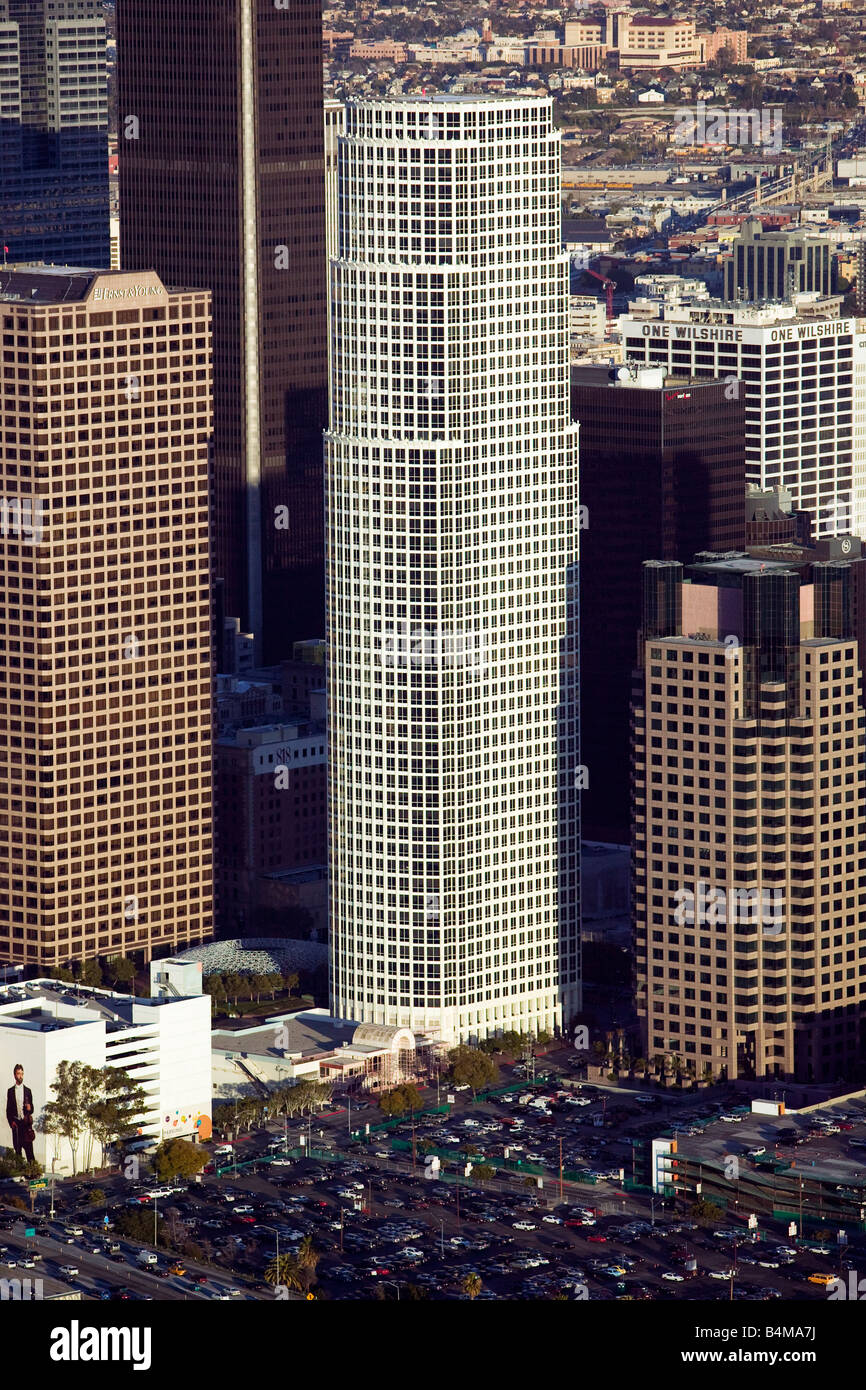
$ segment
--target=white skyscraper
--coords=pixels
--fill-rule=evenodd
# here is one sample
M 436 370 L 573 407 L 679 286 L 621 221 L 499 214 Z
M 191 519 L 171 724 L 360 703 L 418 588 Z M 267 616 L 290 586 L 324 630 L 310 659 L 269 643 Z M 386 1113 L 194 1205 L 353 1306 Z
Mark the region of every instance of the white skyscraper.
M 838 317 L 838 300 L 804 293 L 789 303 L 730 305 L 716 301 L 694 304 L 643 301 L 619 321 L 626 361 L 661 366 L 674 375 L 727 379 L 731 391 L 742 389 L 746 405 L 746 479 L 764 490 L 781 485 L 791 494 L 795 508 L 811 512 L 815 536 L 866 535 L 866 326 L 861 319 Z
M 539 1029 L 567 1023 L 579 1005 L 577 626 L 577 427 L 569 423 L 568 268 L 560 240 L 560 150 L 549 98 L 433 97 L 349 104 L 338 154 L 338 247 L 330 271 L 331 324 L 330 429 L 327 438 L 327 571 L 332 1009 L 342 1016 L 464 1039 L 508 1028 Z

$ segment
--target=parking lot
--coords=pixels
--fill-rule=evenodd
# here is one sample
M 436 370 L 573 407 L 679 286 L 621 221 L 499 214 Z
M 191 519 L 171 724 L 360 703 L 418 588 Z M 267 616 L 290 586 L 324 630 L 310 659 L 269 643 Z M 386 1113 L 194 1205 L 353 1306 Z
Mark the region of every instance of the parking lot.
M 252 1165 L 184 1184 L 156 1201 L 176 1245 L 190 1241 L 199 1258 L 179 1260 L 184 1272 L 171 1272 L 176 1257 L 160 1249 L 154 1272 L 137 1267 L 138 1246 L 105 1228 L 125 1206 L 151 1210 L 153 1183 L 100 1178 L 108 1204 L 95 1210 L 87 1200 L 93 1181 L 57 1184 L 57 1221 L 45 1224 L 46 1193 L 39 1193 L 36 1238 L 23 1237 L 24 1221 L 6 1212 L 7 1276 L 21 1271 L 20 1250 L 41 1253 L 45 1271 L 79 1289 L 83 1297 L 272 1299 L 264 1274 L 276 1253 L 291 1254 L 309 1236 L 319 1256 L 316 1296 L 342 1300 L 403 1297 L 466 1298 L 466 1275 L 477 1275 L 472 1292 L 481 1299 L 826 1299 L 826 1290 L 809 1277 L 832 1277 L 856 1262 L 860 1237 L 853 1233 L 849 1248 L 805 1249 L 769 1223 L 752 1240 L 743 1220 L 720 1219 L 701 1226 L 690 1214 L 691 1199 L 674 1203 L 628 1186 L 629 1177 L 641 1178 L 641 1141 L 673 1127 L 684 1140 L 723 1150 L 766 1147 L 770 1122 L 727 1109 L 707 1123 L 709 1105 L 702 1097 L 664 1096 L 657 1102 L 600 1086 L 565 1086 L 565 1065 L 522 1101 L 518 1086 L 479 1104 L 462 1091 L 446 1114 L 421 1116 L 366 1136 L 381 1117 L 375 1109 L 353 1106 L 352 1118 L 339 1108 L 288 1127 L 285 1141 L 298 1153 L 301 1135 L 321 1157 L 288 1158 L 270 1165 L 281 1129 L 276 1124 L 240 1138 L 233 1149 L 239 1163 Z M 817 1142 L 845 1147 L 865 1126 L 856 1116 L 851 1130 L 822 1127 Z M 431 1148 L 441 1151 L 439 1176 L 424 1176 Z M 497 1171 L 494 1179 L 480 1184 L 476 1171 L 482 1162 Z M 800 1119 L 788 1128 L 817 1131 L 817 1122 Z M 78 1270 L 63 1276 L 63 1264 Z

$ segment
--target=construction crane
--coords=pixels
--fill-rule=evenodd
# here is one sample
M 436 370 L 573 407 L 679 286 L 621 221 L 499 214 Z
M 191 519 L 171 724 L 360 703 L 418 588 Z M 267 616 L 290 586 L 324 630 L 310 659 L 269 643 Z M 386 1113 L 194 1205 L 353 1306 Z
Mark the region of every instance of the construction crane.
M 585 273 L 599 280 L 605 289 L 607 310 L 606 315 L 608 323 L 612 322 L 614 318 L 613 303 L 613 295 L 616 285 L 614 281 L 607 277 L 585 266 Z

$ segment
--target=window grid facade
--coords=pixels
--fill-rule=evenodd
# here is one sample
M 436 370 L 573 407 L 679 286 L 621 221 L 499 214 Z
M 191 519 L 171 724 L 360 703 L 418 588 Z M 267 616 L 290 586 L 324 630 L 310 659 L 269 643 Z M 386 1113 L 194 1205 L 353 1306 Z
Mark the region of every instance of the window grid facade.
M 662 366 L 672 374 L 725 379 L 731 390 L 741 390 L 746 402 L 746 480 L 765 489 L 782 486 L 791 493 L 794 509 L 812 513 L 816 537 L 866 532 L 866 324 L 852 318 L 798 317 L 784 306 L 729 308 L 711 304 L 664 310 L 664 321 L 626 316 L 622 321 L 625 355 L 629 361 Z
M 0 396 L 2 495 L 0 502 L 0 950 L 6 960 L 51 966 L 79 957 L 197 944 L 212 935 L 211 730 L 211 643 L 209 610 L 208 453 L 211 430 L 211 349 L 209 293 L 167 290 L 151 271 L 135 277 L 87 272 L 0 272 L 3 372 Z
M 332 1008 L 341 1016 L 431 1031 L 447 1040 L 486 1035 L 504 1027 L 552 1028 L 578 1008 L 577 625 L 574 571 L 577 557 L 577 437 L 569 415 L 567 263 L 560 250 L 559 147 L 549 99 L 431 99 L 349 105 L 338 151 L 338 253 L 331 263 L 331 429 L 327 436 L 329 787 Z
M 666 635 L 649 635 L 643 645 L 642 676 L 633 711 L 633 897 L 638 1011 L 646 1057 L 677 1057 L 696 1071 L 729 1079 L 783 1076 L 805 1081 L 835 1081 L 862 1053 L 862 1013 L 866 987 L 866 859 L 861 828 L 866 762 L 860 698 L 861 659 L 857 640 L 809 634 L 822 623 L 806 621 L 794 649 L 796 696 L 793 710 L 791 681 L 760 677 L 761 661 L 791 668 L 788 654 L 763 653 L 712 630 L 688 636 L 669 611 Z M 791 610 L 811 613 L 811 584 L 799 591 L 794 574 L 759 577 L 772 610 L 784 592 L 773 580 L 795 581 Z M 706 615 L 710 608 L 690 594 L 689 604 Z M 714 888 L 727 895 L 713 904 Z M 743 605 L 761 603 L 754 592 Z

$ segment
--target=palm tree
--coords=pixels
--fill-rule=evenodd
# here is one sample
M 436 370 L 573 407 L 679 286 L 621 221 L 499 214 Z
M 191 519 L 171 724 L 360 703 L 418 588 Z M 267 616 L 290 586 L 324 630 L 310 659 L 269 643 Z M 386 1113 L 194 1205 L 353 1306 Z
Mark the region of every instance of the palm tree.
M 278 1259 L 274 1257 L 265 1271 L 265 1278 L 266 1282 L 278 1287 L 284 1287 L 297 1292 L 306 1292 L 308 1286 L 305 1276 L 305 1271 L 302 1267 L 297 1257 L 291 1254 L 282 1254 Z
M 315 1283 L 316 1268 L 321 1257 L 313 1245 L 312 1236 L 308 1235 L 302 1239 L 298 1249 L 296 1260 L 305 1282 L 308 1287 Z
M 482 1287 L 482 1281 L 480 1277 L 477 1273 L 467 1273 L 462 1279 L 460 1283 L 461 1290 L 471 1301 L 475 1299 L 480 1292 Z

